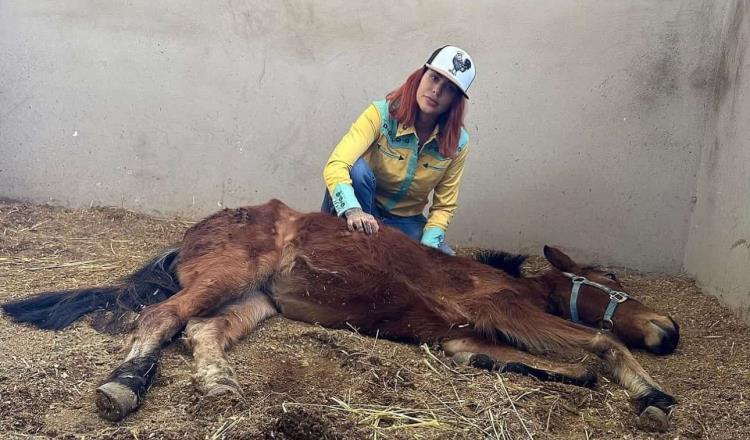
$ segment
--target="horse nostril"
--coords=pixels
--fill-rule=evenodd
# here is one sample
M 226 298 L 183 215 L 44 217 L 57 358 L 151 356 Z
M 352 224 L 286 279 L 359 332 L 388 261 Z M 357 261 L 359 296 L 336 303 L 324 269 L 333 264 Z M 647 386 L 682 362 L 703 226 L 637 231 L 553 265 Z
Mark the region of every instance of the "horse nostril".
M 668 354 L 674 352 L 679 342 L 679 325 L 670 317 L 666 317 L 670 322 L 666 322 L 663 320 L 650 320 L 650 324 L 654 326 L 654 330 L 659 336 L 655 338 L 647 338 L 647 348 L 655 354 Z M 650 339 L 651 339 L 653 343 L 648 343 Z

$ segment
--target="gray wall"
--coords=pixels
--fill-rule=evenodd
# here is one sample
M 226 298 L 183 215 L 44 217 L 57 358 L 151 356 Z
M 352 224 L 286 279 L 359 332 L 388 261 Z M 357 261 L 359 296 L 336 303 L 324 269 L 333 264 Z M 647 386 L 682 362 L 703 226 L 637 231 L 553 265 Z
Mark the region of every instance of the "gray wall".
M 631 1 L 533 0 L 455 2 L 249 1 L 205 2 L 181 1 L 6 0 L 0 3 L 0 196 L 70 206 L 113 205 L 152 213 L 198 217 L 224 206 L 258 203 L 277 196 L 298 209 L 317 210 L 323 187 L 321 171 L 330 150 L 367 103 L 395 87 L 437 46 L 450 41 L 470 51 L 479 67 L 466 122 L 473 144 L 457 216 L 447 238 L 455 244 L 501 247 L 508 250 L 538 252 L 543 242 L 561 245 L 583 259 L 647 269 L 680 270 L 683 264 L 700 154 L 711 109 L 716 17 L 722 17 L 727 1 L 671 0 Z
M 706 142 L 702 157 L 698 181 L 697 203 L 692 219 L 685 263 L 686 270 L 695 275 L 704 291 L 714 294 L 737 310 L 750 322 L 750 198 L 750 104 L 750 53 L 750 0 L 733 0 L 723 17 L 720 51 L 720 61 L 717 66 L 715 93 L 712 116 L 706 129 Z

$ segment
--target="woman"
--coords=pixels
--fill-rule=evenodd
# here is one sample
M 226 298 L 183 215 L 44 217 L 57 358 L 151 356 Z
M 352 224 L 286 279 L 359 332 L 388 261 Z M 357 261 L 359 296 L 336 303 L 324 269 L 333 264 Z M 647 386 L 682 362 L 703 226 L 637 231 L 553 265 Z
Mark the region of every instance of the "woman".
M 378 221 L 401 230 L 413 239 L 452 255 L 454 251 L 444 243 L 445 233 L 456 208 L 460 182 L 467 153 L 468 134 L 463 128 L 463 117 L 467 92 L 475 76 L 475 65 L 466 52 L 454 46 L 444 46 L 433 53 L 423 67 L 413 72 L 402 86 L 388 94 L 385 100 L 375 102 L 366 109 L 335 148 L 324 169 L 324 178 L 327 188 L 322 208 L 323 212 L 345 216 L 349 230 L 373 234 L 378 232 Z M 422 214 L 432 191 L 432 204 L 427 218 Z

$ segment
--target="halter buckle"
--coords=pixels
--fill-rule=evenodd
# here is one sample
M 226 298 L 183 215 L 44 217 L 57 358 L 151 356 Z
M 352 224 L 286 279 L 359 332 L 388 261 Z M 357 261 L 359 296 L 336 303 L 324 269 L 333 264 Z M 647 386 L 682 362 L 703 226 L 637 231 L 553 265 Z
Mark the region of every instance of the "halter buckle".
M 614 327 L 614 322 L 610 319 L 601 319 L 599 322 L 599 329 L 602 331 L 610 332 L 612 331 Z
M 611 291 L 610 293 L 610 297 L 611 299 L 617 301 L 615 302 L 621 303 L 625 302 L 629 297 L 625 292 L 617 291 Z

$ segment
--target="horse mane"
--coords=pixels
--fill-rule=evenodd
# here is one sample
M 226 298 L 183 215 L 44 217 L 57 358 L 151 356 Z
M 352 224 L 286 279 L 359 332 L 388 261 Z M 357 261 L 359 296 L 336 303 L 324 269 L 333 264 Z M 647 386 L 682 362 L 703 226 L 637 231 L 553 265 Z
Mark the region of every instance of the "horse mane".
M 512 254 L 507 252 L 488 249 L 485 249 L 472 255 L 473 260 L 503 271 L 515 278 L 521 278 L 521 266 L 528 257 L 525 255 Z

